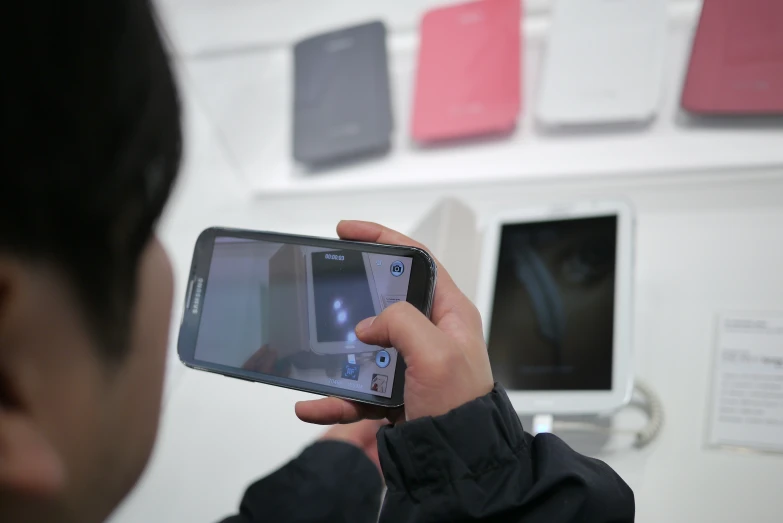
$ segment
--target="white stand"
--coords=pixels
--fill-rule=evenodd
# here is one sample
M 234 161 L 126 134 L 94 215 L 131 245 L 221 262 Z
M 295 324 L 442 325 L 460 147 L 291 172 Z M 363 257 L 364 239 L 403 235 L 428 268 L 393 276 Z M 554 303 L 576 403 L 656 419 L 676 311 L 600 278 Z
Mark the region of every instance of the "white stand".
M 419 223 L 411 234 L 412 238 L 425 245 L 449 272 L 452 278 L 458 286 L 471 300 L 475 299 L 482 239 L 482 235 L 477 229 L 477 218 L 473 210 L 461 201 L 450 198 L 443 200 L 430 211 Z
M 534 416 L 520 415 L 520 420 L 525 430 L 534 435 L 545 433 L 551 433 L 555 434 L 578 452 L 593 457 L 603 455 L 611 437 L 612 427 L 612 416 L 587 414 L 583 415 L 565 415 L 559 414 L 555 417 L 547 414 L 538 414 Z M 591 430 L 574 430 L 576 426 L 594 428 Z
M 533 421 L 531 426 L 529 429 L 530 433 L 534 435 L 534 436 L 543 433 L 551 433 L 553 430 L 554 419 L 553 415 L 549 414 L 538 414 L 533 417 Z

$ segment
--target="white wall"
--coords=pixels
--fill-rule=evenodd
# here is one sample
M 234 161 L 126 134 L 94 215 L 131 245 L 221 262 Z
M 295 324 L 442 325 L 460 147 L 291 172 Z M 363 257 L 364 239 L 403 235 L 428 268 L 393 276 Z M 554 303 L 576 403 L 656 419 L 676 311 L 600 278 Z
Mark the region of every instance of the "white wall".
M 466 0 L 220 0 L 156 0 L 169 33 L 180 55 L 188 57 L 241 50 L 287 46 L 297 39 L 316 33 L 373 19 L 383 19 L 393 34 L 414 33 L 423 12 L 429 8 L 461 3 Z M 555 0 L 522 0 L 526 16 L 542 16 L 548 14 Z M 702 0 L 662 0 L 672 5 L 699 6 Z

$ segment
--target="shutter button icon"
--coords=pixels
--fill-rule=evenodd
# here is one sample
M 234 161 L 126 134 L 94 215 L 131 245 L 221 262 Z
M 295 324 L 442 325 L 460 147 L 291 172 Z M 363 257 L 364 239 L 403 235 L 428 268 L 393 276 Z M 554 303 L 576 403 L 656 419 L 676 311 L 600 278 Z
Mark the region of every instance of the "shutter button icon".
M 402 262 L 400 261 L 396 261 L 391 264 L 390 269 L 392 275 L 396 277 L 398 277 L 402 275 L 404 271 L 404 266 Z
M 390 363 L 390 354 L 385 350 L 380 350 L 376 355 L 376 365 L 380 368 L 386 368 Z

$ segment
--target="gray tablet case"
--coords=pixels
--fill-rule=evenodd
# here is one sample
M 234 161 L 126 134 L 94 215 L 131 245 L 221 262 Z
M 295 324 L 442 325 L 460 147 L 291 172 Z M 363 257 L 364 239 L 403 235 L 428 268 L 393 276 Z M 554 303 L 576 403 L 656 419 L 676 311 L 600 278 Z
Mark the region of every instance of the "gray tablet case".
M 372 22 L 308 38 L 295 44 L 294 52 L 293 156 L 298 162 L 310 166 L 320 166 L 385 152 L 389 149 L 393 123 L 391 108 L 386 42 L 386 28 L 382 22 Z

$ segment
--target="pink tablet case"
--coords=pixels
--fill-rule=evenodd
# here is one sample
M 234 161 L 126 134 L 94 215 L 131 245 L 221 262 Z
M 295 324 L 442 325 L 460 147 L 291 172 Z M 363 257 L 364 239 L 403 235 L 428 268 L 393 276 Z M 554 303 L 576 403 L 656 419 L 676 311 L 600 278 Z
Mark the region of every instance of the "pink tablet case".
M 520 108 L 520 90 L 521 48 L 520 28 L 522 12 L 520 0 L 482 0 L 433 10 L 423 16 L 420 31 L 420 45 L 412 124 L 412 136 L 417 142 L 426 143 L 487 134 L 503 133 L 514 129 Z
M 697 114 L 738 115 L 783 114 L 783 0 L 704 0 L 700 21 L 694 41 L 689 67 L 682 97 L 682 108 Z

